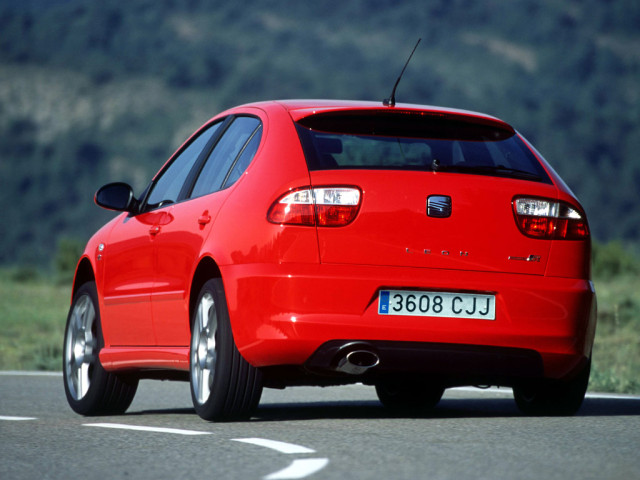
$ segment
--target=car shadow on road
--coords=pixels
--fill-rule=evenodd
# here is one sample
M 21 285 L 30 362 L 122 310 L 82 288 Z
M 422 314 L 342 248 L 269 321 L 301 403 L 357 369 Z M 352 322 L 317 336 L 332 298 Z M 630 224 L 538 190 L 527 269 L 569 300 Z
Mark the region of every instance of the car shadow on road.
M 630 416 L 640 415 L 640 397 L 633 398 L 586 398 L 581 409 L 578 414 L 580 416 Z
M 428 411 L 392 411 L 385 408 L 377 401 L 314 402 L 310 403 L 280 403 L 261 405 L 252 420 L 261 422 L 329 419 L 373 419 L 396 418 L 419 419 L 476 418 L 497 418 L 524 417 L 517 408 L 512 398 L 492 398 L 490 399 L 443 399 L 435 409 Z M 587 398 L 577 416 L 585 417 L 594 416 L 633 416 L 640 415 L 640 399 L 600 398 Z

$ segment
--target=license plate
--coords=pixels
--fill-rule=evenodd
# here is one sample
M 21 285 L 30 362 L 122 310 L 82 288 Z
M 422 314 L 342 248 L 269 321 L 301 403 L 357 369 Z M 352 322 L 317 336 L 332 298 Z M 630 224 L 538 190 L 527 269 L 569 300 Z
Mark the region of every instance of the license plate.
M 461 293 L 389 290 L 384 290 L 379 293 L 378 314 L 383 315 L 400 315 L 434 317 L 447 317 L 473 319 L 495 320 L 495 295 Z

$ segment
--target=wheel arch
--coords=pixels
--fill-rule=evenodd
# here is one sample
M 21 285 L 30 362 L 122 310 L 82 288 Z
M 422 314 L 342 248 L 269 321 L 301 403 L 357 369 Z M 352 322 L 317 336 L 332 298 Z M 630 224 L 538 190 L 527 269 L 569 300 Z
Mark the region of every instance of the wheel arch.
M 199 292 L 207 281 L 214 278 L 221 278 L 221 273 L 217 264 L 213 258 L 207 256 L 207 257 L 202 258 L 194 273 L 190 289 L 189 302 L 189 329 L 192 329 L 191 321 L 198 299 Z
M 74 298 L 77 292 L 82 285 L 90 281 L 96 281 L 94 270 L 92 265 L 90 261 L 87 257 L 84 257 L 79 261 L 74 278 L 72 292 L 72 299 Z

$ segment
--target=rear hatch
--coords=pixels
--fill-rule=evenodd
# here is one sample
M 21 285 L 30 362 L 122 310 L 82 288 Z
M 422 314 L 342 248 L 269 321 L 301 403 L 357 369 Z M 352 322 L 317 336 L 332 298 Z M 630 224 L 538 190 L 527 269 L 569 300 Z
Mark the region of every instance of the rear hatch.
M 557 199 L 558 192 L 540 163 L 511 127 L 494 118 L 450 113 L 384 109 L 324 112 L 297 119 L 297 126 L 309 167 L 312 187 L 335 186 L 357 187 L 361 192 L 359 212 L 353 223 L 340 227 L 317 227 L 321 263 L 395 266 L 537 274 L 544 275 L 551 242 L 523 235 L 517 225 L 512 204 L 516 197 Z

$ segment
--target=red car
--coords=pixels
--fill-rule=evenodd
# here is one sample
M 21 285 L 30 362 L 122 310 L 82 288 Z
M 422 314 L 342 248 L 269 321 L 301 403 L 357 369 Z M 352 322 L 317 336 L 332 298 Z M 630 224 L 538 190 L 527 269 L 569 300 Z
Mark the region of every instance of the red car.
M 126 183 L 106 184 L 95 195 L 97 205 L 123 212 L 92 236 L 78 264 L 64 342 L 64 386 L 71 409 L 83 415 L 125 412 L 141 378 L 189 380 L 196 413 L 208 420 L 248 418 L 258 405 L 263 387 L 362 383 L 374 386 L 383 405 L 393 408 L 427 408 L 435 406 L 446 388 L 465 385 L 497 385 L 513 387 L 516 403 L 525 414 L 573 414 L 579 409 L 587 388 L 596 323 L 596 296 L 590 277 L 590 234 L 585 212 L 572 192 L 530 143 L 504 121 L 483 114 L 428 106 L 337 101 L 272 101 L 240 106 L 219 114 L 197 131 L 171 158 L 137 198 Z

